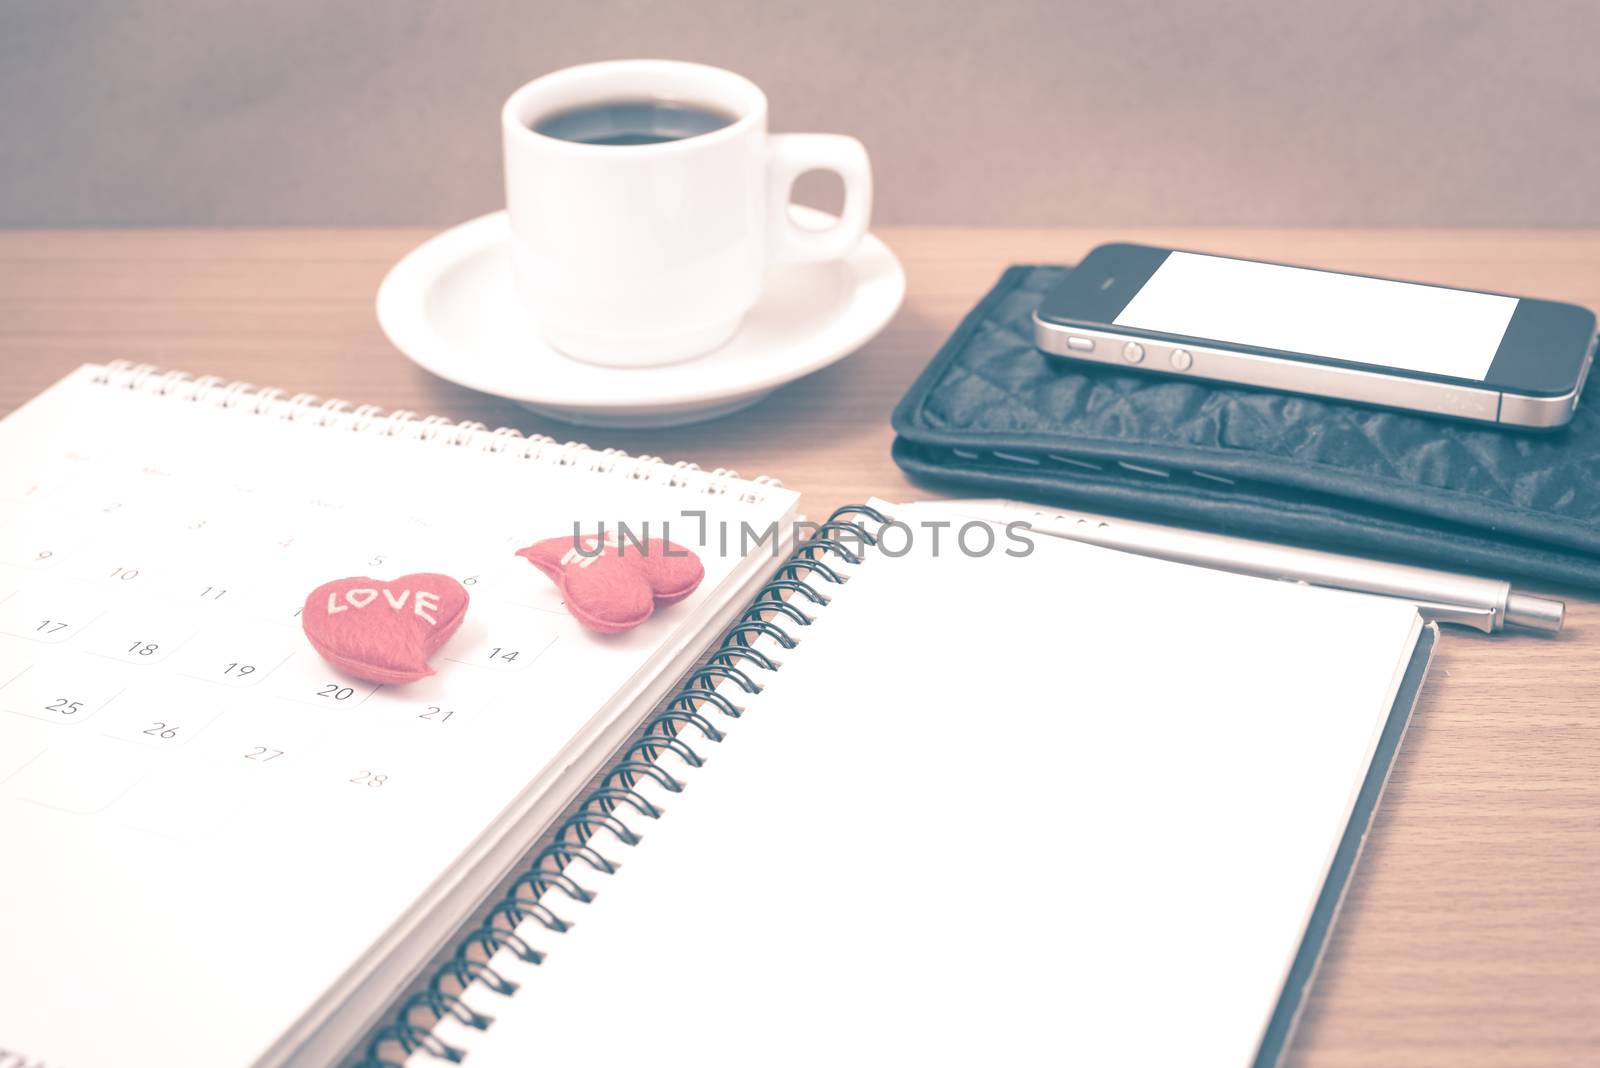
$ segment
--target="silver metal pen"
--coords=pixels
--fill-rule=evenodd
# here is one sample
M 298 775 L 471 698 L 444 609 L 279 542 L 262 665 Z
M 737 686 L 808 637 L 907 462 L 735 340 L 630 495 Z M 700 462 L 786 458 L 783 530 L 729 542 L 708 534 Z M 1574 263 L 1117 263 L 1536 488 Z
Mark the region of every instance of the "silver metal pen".
M 1034 532 L 1150 557 L 1253 576 L 1394 597 L 1415 602 L 1424 619 L 1467 626 L 1492 634 L 1506 626 L 1549 633 L 1559 632 L 1564 621 L 1565 602 L 1513 591 L 1509 582 L 1088 513 L 1041 508 L 1020 502 L 991 500 L 918 501 L 917 508 L 933 507 L 994 522 L 1026 521 Z

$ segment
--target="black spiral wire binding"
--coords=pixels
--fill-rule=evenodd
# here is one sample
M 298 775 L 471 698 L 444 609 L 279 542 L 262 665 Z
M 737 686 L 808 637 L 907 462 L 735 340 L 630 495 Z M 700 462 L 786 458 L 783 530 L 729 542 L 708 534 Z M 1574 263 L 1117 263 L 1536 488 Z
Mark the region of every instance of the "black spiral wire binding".
M 605 829 L 626 846 L 639 842 L 639 835 L 622 819 L 659 819 L 661 811 L 633 787 L 647 777 L 671 793 L 684 787 L 655 761 L 669 751 L 691 767 L 700 767 L 703 758 L 681 735 L 692 729 L 697 743 L 722 741 L 723 733 L 698 709 L 705 703 L 734 719 L 744 710 L 716 686 L 719 681 L 730 681 L 739 692 L 754 695 L 764 689 L 747 668 L 776 672 L 782 664 L 750 645 L 752 634 L 770 636 L 785 650 L 796 648 L 800 640 L 771 620 L 781 617 L 797 627 L 809 626 L 814 618 L 792 602 L 803 599 L 816 609 L 828 605 L 830 598 L 797 578 L 797 574 L 817 575 L 830 584 L 842 585 L 847 579 L 816 558 L 830 553 L 852 564 L 861 562 L 864 547 L 876 545 L 876 537 L 855 519 L 884 524 L 888 519 L 867 505 L 842 507 L 795 549 L 753 599 L 748 609 L 723 633 L 717 647 L 641 729 L 639 738 L 624 748 L 595 787 L 563 822 L 479 925 L 462 938 L 450 960 L 432 975 L 425 989 L 404 1000 L 389 1023 L 372 1034 L 357 1068 L 397 1068 L 397 1061 L 384 1057 L 383 1046 L 395 1045 L 407 1056 L 420 1050 L 449 1063 L 459 1063 L 467 1052 L 438 1039 L 430 1027 L 448 1016 L 473 1029 L 487 1030 L 494 1018 L 469 1008 L 460 996 L 474 981 L 509 997 L 518 987 L 487 964 L 496 949 L 507 948 L 523 961 L 538 965 L 544 956 L 513 932 L 529 919 L 556 933 L 569 927 L 547 902 L 562 897 L 584 903 L 594 896 L 567 872 L 579 860 L 595 872 L 613 875 L 621 866 L 588 845 L 598 829 Z

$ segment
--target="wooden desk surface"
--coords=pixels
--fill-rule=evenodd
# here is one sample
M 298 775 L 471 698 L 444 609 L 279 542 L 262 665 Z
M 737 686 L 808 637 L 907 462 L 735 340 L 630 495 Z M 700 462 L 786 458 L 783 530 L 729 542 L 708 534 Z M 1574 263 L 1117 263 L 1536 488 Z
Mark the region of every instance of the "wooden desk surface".
M 801 491 L 811 516 L 866 496 L 919 496 L 889 460 L 889 410 L 959 318 L 1010 262 L 1070 262 L 1101 240 L 1127 239 L 1563 299 L 1600 308 L 1600 232 L 1216 230 L 1106 231 L 906 228 L 881 234 L 905 262 L 910 282 L 906 305 L 886 333 L 857 355 L 732 418 L 667 432 L 575 430 L 432 378 L 399 356 L 377 329 L 372 296 L 387 267 L 426 235 L 422 230 L 0 232 L 0 411 L 8 411 L 82 362 L 118 358 L 499 425 L 778 477 Z M 1448 630 L 1290 1058 L 1296 1066 L 1600 1064 L 1600 604 L 1575 599 L 1560 638 L 1496 637 Z

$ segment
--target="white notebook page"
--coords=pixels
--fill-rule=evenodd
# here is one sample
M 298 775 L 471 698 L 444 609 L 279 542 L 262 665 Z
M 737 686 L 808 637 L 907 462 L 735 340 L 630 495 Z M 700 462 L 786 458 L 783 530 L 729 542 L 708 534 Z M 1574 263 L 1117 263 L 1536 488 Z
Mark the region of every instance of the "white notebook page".
M 699 743 L 704 769 L 677 768 L 688 789 L 674 796 L 643 786 L 667 808 L 632 849 L 602 837 L 601 852 L 622 862 L 615 876 L 572 869 L 598 896 L 587 906 L 552 897 L 552 908 L 575 925 L 564 934 L 518 929 L 549 955 L 538 967 L 499 952 L 492 965 L 523 987 L 509 999 L 475 986 L 468 1001 L 497 1019 L 484 1033 L 447 1021 L 437 1031 L 479 1068 L 546 1063 L 752 1064 L 947 1063 L 1246 1066 L 1257 1048 L 1363 780 L 1421 626 L 1413 607 L 1400 602 L 1233 576 L 1042 538 L 1030 558 L 929 556 L 925 539 L 905 558 L 870 557 L 787 655 L 719 744 Z
M 702 475 L 685 488 L 626 475 L 632 462 L 571 450 L 565 467 L 500 452 L 415 440 L 415 423 L 394 437 L 307 425 L 279 417 L 99 383 L 86 369 L 0 423 L 0 869 L 0 1048 L 27 1064 L 228 1066 L 254 1063 L 426 895 L 444 885 L 456 864 L 605 705 L 687 639 L 687 621 L 735 595 L 738 573 L 770 570 L 773 562 L 719 551 L 716 521 L 762 525 L 783 518 L 795 494 L 746 482 L 712 496 Z M 708 575 L 695 595 L 623 636 L 599 637 L 575 624 L 549 581 L 512 551 L 538 538 L 571 534 L 573 522 L 675 520 L 684 509 L 709 511 L 712 544 L 698 545 L 698 521 L 672 522 L 672 538 L 699 550 Z M 308 591 L 325 580 L 357 574 L 389 579 L 414 571 L 440 571 L 464 581 L 472 599 L 463 628 L 433 659 L 437 675 L 407 686 L 374 686 L 335 672 L 305 642 L 297 613 Z

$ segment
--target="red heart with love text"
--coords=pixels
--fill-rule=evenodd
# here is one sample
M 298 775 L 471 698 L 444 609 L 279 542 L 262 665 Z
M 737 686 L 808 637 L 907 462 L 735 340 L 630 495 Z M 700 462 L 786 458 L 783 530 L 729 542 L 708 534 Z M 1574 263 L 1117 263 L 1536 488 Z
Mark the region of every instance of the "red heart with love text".
M 587 628 L 606 633 L 624 632 L 644 622 L 658 608 L 670 605 L 690 595 L 704 578 L 704 568 L 694 552 L 662 539 L 637 541 L 604 533 L 550 538 L 516 551 L 557 584 L 570 613 Z
M 460 583 L 451 577 L 434 573 L 417 573 L 386 581 L 365 577 L 351 577 L 325 583 L 309 593 L 302 611 L 302 626 L 313 647 L 330 663 L 354 677 L 381 683 L 404 683 L 435 674 L 428 660 L 456 631 L 464 619 L 470 597 Z

